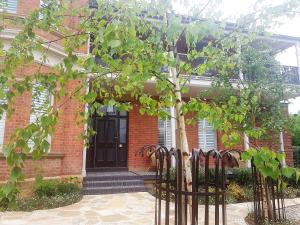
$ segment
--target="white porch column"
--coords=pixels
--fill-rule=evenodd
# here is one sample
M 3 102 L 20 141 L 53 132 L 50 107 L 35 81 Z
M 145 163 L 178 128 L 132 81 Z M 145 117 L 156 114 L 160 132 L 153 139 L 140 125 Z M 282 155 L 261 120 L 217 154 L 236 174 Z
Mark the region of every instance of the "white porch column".
M 244 150 L 247 151 L 250 147 L 249 137 L 245 134 L 247 133 L 244 133 Z M 250 168 L 251 167 L 251 163 L 250 159 L 247 163 L 247 167 Z
M 298 70 L 298 74 L 299 80 L 300 82 L 300 43 L 297 43 L 295 46 L 296 52 L 297 64 Z
M 281 131 L 279 135 L 280 150 L 281 153 L 284 153 L 285 151 L 284 147 L 284 143 L 283 132 Z M 287 160 L 283 159 L 282 164 L 283 167 L 287 166 L 286 165 L 286 161 Z
M 84 146 L 82 156 L 82 176 L 85 177 L 86 177 L 86 153 L 87 149 L 85 144 Z M 89 89 L 90 89 L 89 83 L 90 79 L 88 77 L 86 81 L 87 84 L 86 93 L 89 93 Z M 86 124 L 85 122 L 84 127 L 84 131 L 86 135 L 87 129 L 88 124 Z M 89 112 L 88 111 L 88 104 L 85 104 L 85 113 Z

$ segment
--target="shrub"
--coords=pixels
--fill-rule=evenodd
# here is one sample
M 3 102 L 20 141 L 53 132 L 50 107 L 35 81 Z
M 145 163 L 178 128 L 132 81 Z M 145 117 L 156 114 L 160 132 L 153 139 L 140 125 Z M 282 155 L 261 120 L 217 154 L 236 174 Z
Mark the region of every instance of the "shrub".
M 231 169 L 227 169 L 226 171 L 227 177 L 230 182 L 235 182 L 235 183 L 243 186 L 247 186 L 252 185 L 252 176 L 251 169 L 247 168 L 233 168 Z M 202 182 L 205 180 L 205 173 L 204 168 L 199 167 L 199 174 L 198 179 L 201 183 Z M 170 170 L 170 179 L 172 184 L 175 183 L 176 177 L 176 170 L 172 168 Z M 209 170 L 209 180 L 213 182 L 214 181 L 215 173 L 215 169 L 211 168 Z M 219 177 L 221 180 L 222 176 L 220 171 Z M 163 174 L 164 178 L 165 180 L 166 178 L 166 173 Z
M 44 196 L 49 197 L 59 195 L 66 194 L 74 192 L 80 192 L 80 187 L 79 189 L 78 185 L 71 183 L 60 182 L 55 180 L 49 180 L 43 181 L 45 180 L 37 182 L 36 181 L 35 190 L 36 191 L 34 191 L 37 196 L 42 197 Z
M 252 185 L 252 174 L 251 169 L 247 168 L 232 168 L 234 169 L 229 169 L 228 168 L 227 173 L 231 173 L 231 176 L 229 177 L 230 181 L 232 181 L 238 184 L 243 186 L 248 185 Z
M 232 183 L 228 185 L 228 194 L 234 199 L 238 202 L 241 202 L 245 200 L 246 198 L 246 194 L 242 187 L 235 183 Z

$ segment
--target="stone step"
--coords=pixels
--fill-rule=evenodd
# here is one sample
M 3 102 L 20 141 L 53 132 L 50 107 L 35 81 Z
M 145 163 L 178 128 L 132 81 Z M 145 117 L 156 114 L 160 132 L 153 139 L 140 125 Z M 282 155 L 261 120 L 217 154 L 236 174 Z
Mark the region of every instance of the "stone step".
M 143 185 L 130 185 L 132 186 L 128 186 L 122 187 L 123 186 L 98 187 L 84 187 L 83 190 L 83 194 L 88 195 L 107 194 L 123 193 L 136 192 L 146 192 L 147 190 L 147 188 Z
M 135 179 L 133 180 L 112 180 L 98 181 L 94 181 L 96 180 L 90 181 L 88 180 L 83 182 L 83 186 L 86 187 L 103 187 L 116 186 L 120 186 L 124 187 L 125 186 L 140 185 L 144 185 L 144 181 L 142 180 Z
M 128 168 L 126 167 L 102 167 L 98 168 L 88 168 L 85 170 L 89 173 L 90 172 L 128 172 Z
M 143 177 L 144 176 L 138 176 L 134 175 L 136 176 L 129 175 L 115 176 L 94 176 L 96 175 L 90 176 L 90 175 L 84 178 L 84 182 L 89 181 L 116 181 L 133 180 L 144 180 Z
M 84 181 L 103 181 L 122 180 L 151 180 L 155 179 L 155 174 L 138 174 L 130 172 L 126 172 L 122 171 L 124 172 L 88 172 L 86 178 L 85 176 Z

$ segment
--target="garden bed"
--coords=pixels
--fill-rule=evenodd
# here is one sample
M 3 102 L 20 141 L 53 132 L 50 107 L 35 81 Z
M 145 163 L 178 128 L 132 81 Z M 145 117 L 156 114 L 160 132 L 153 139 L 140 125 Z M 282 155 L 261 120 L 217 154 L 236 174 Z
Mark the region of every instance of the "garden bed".
M 259 225 L 298 225 L 299 223 L 295 221 L 287 220 L 286 221 L 278 222 L 265 222 Z M 248 225 L 257 225 L 259 224 L 255 223 L 254 215 L 253 213 L 249 213 L 247 217 L 246 216 L 245 220 Z
M 56 180 L 48 180 L 46 181 L 40 181 L 36 183 L 33 196 L 24 198 L 20 197 L 10 204 L 5 206 L 4 205 L 0 206 L 0 211 L 31 211 L 36 210 L 49 209 L 61 207 L 73 204 L 80 201 L 83 197 L 82 193 L 82 189 L 77 184 L 58 181 Z

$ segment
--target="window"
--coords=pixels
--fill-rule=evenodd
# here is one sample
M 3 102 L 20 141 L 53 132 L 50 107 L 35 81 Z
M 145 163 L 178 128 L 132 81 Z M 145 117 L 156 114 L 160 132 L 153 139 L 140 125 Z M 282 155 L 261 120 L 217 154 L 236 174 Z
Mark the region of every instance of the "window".
M 5 128 L 6 114 L 7 113 L 3 112 L 2 117 L 0 119 L 0 152 L 1 152 L 3 148 L 4 138 Z M 1 105 L 1 100 L 0 103 Z
M 35 123 L 48 109 L 51 103 L 51 96 L 48 89 L 45 89 L 41 84 L 37 83 L 35 83 L 33 87 L 32 96 L 31 112 L 30 119 L 30 123 Z M 29 140 L 29 147 L 33 147 L 33 140 Z M 48 141 L 50 144 L 51 139 L 49 135 Z
M 217 144 L 216 132 L 211 124 L 206 120 L 202 120 L 198 122 L 198 140 L 199 148 L 200 148 L 205 151 L 207 151 L 213 149 L 217 149 Z
M 171 120 L 169 119 L 164 120 L 160 119 L 159 118 L 158 125 L 158 137 L 159 145 L 162 145 L 168 148 L 169 150 L 172 146 L 172 142 L 171 127 Z M 170 112 L 170 108 L 168 108 L 167 111 Z
M 0 12 L 2 11 L 10 13 L 17 13 L 17 10 L 18 0 L 0 0 Z

